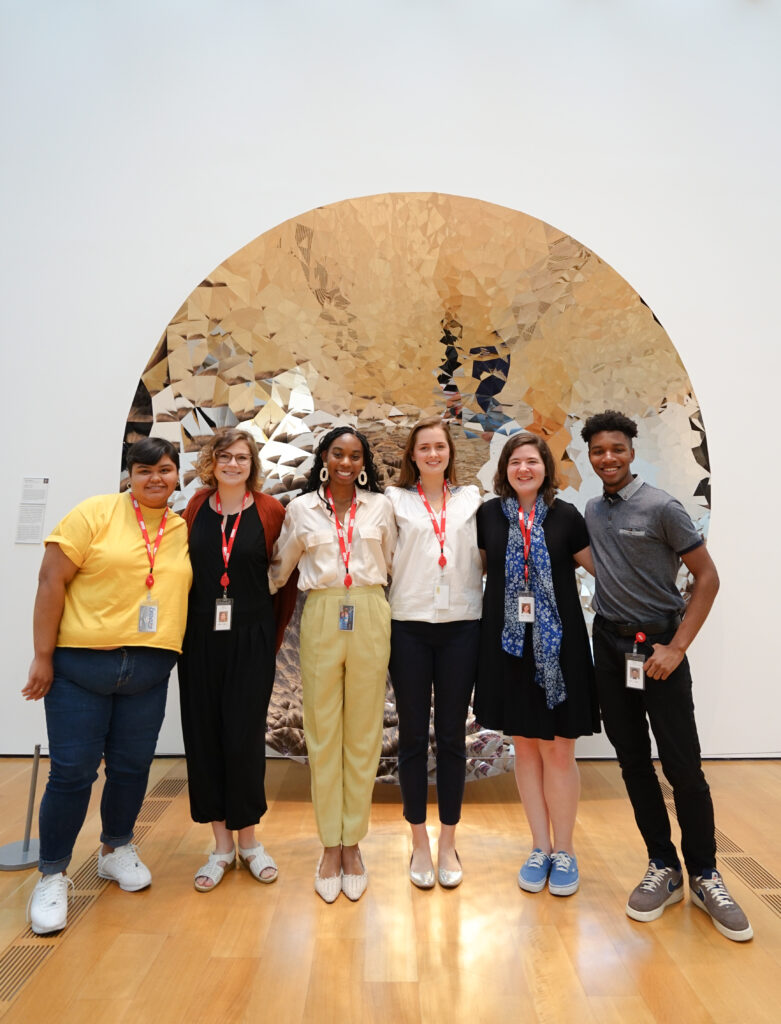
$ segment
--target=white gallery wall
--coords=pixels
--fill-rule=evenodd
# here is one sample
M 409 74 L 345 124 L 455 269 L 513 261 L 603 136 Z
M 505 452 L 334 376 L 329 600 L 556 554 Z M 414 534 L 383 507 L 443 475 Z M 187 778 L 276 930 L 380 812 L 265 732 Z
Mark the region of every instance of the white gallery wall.
M 318 205 L 354 196 L 393 191 L 438 191 L 474 197 L 521 210 L 573 235 L 614 267 L 647 300 L 680 352 L 703 409 L 713 472 L 713 513 L 709 544 L 722 576 L 722 592 L 691 654 L 703 751 L 708 755 L 781 755 L 781 675 L 777 642 L 781 559 L 776 522 L 781 506 L 776 444 L 781 361 L 778 323 L 781 153 L 781 8 L 769 0 L 545 0 L 293 2 L 162 0 L 103 5 L 85 0 L 0 0 L 0 177 L 4 500 L 0 504 L 0 628 L 2 640 L 0 754 L 25 753 L 45 737 L 43 707 L 20 699 L 31 654 L 31 613 L 42 548 L 13 543 L 23 476 L 50 477 L 47 530 L 81 498 L 117 489 L 122 433 L 137 379 L 169 319 L 194 286 L 228 255 L 275 224 Z M 178 706 L 173 693 L 159 749 L 179 751 Z M 580 745 L 580 754 L 610 752 L 603 738 Z

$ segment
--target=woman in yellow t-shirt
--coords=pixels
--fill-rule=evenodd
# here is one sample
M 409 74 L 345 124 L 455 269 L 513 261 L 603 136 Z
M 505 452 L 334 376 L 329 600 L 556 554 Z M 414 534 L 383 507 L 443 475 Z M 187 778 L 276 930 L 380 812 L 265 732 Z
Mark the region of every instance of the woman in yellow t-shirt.
M 178 451 L 169 441 L 148 437 L 130 446 L 126 459 L 130 477 L 130 493 L 97 496 L 80 503 L 55 528 L 46 541 L 34 611 L 34 657 L 23 694 L 28 701 L 44 698 L 50 756 L 50 775 L 41 804 L 39 821 L 41 877 L 31 896 L 28 911 L 33 932 L 44 934 L 62 929 L 67 922 L 68 879 L 65 873 L 84 819 L 101 758 L 105 758 L 106 780 L 101 803 L 102 832 L 98 863 L 98 876 L 117 881 L 121 889 L 132 892 L 147 887 L 152 878 L 132 844 L 134 824 L 145 794 L 150 766 L 164 713 L 169 674 L 181 649 L 191 577 L 185 522 L 166 505 L 178 482 Z

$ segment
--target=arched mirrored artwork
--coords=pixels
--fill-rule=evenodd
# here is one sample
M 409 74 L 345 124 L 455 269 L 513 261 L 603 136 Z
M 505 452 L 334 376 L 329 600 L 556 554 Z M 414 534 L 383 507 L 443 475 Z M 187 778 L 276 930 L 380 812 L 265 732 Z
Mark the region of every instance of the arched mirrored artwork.
M 600 489 L 579 434 L 584 417 L 608 407 L 618 408 L 640 421 L 635 466 L 644 478 L 676 494 L 703 531 L 707 526 L 709 479 L 705 434 L 693 388 L 671 340 L 641 297 L 612 269 L 582 243 L 532 216 L 477 200 L 435 193 L 368 196 L 318 208 L 270 229 L 223 262 L 190 293 L 163 332 L 142 375 L 128 420 L 126 441 L 147 433 L 168 438 L 181 448 L 183 490 L 175 506 L 180 509 L 199 485 L 193 467 L 199 448 L 218 426 L 240 424 L 254 435 L 261 449 L 266 491 L 286 503 L 299 492 L 319 435 L 336 424 L 353 423 L 368 435 L 385 483 L 394 482 L 406 433 L 421 415 L 440 414 L 450 422 L 457 446 L 459 478 L 489 492 L 498 453 L 507 435 L 522 427 L 545 436 L 558 460 L 563 497 L 580 507 Z M 289 756 L 304 759 L 298 656 L 299 607 L 280 655 L 269 717 L 268 744 Z M 477 778 L 508 769 L 512 748 L 503 736 L 482 729 L 469 717 L 468 778 Z M 391 689 L 388 685 L 380 779 L 395 781 L 396 720 Z M 582 580 L 582 598 L 588 607 L 589 583 Z

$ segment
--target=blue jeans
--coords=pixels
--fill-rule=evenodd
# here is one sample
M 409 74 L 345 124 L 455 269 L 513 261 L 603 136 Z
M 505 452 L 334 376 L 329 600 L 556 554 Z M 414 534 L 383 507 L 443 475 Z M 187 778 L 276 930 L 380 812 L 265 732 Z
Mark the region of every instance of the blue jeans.
M 39 868 L 44 875 L 65 871 L 70 861 L 75 841 L 86 817 L 92 786 L 97 776 L 101 758 L 105 757 L 106 780 L 101 802 L 102 842 L 115 848 L 131 842 L 135 821 L 145 795 L 149 772 L 165 710 L 168 679 L 177 657 L 174 651 L 143 647 L 126 647 L 109 650 L 63 647 L 55 649 L 53 685 L 44 699 L 50 754 L 50 774 L 39 812 L 40 857 Z

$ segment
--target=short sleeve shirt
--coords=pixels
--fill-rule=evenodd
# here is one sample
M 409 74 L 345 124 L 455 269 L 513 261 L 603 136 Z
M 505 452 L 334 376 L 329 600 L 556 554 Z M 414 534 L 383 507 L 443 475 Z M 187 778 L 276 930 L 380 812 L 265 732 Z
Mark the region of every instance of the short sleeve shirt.
M 671 616 L 682 611 L 686 605 L 676 583 L 681 557 L 702 544 L 703 540 L 681 503 L 666 492 L 650 485 L 636 477 L 625 488 L 613 495 L 594 498 L 587 503 L 585 516 L 596 573 L 594 609 L 608 620 L 620 623 L 643 622 Z
M 149 573 L 148 555 L 128 493 L 96 496 L 82 502 L 63 518 L 44 543 L 55 543 L 79 569 L 66 588 L 65 601 L 56 645 L 66 647 L 111 648 L 121 646 L 140 646 L 160 648 L 180 652 L 186 622 L 188 593 L 192 577 L 188 548 L 186 523 L 179 515 L 170 512 L 155 560 L 152 598 L 158 602 L 158 628 L 156 633 L 138 632 L 139 606 L 147 597 L 146 578 Z M 164 509 L 140 508 L 153 544 Z

